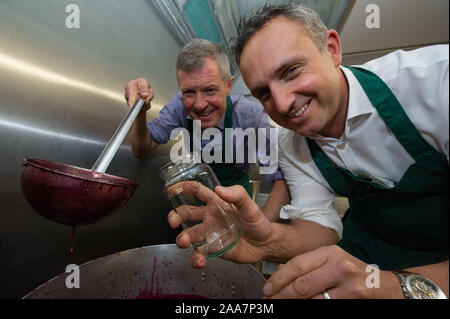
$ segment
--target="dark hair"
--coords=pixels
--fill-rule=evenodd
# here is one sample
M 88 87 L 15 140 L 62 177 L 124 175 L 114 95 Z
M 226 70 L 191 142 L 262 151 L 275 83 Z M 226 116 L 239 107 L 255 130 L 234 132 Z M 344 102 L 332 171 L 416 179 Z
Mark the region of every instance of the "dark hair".
M 240 63 L 240 57 L 245 46 L 252 37 L 272 20 L 277 17 L 282 16 L 298 23 L 322 52 L 326 52 L 326 38 L 328 30 L 316 12 L 311 9 L 295 3 L 286 3 L 288 4 L 276 5 L 266 4 L 255 12 L 251 11 L 242 17 L 238 25 L 237 32 L 237 36 L 232 40 L 231 47 L 238 66 Z

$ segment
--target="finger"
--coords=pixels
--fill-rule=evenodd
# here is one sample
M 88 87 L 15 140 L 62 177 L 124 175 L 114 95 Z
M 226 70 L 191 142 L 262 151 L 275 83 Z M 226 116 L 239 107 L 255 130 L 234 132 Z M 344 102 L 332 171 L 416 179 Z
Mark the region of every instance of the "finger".
M 204 268 L 206 266 L 206 262 L 207 262 L 206 258 L 204 255 L 193 252 L 193 253 L 190 258 L 190 263 L 193 268 L 200 269 Z
M 198 244 L 203 243 L 206 239 L 206 229 L 205 224 L 201 223 L 185 228 L 183 232 L 182 232 L 178 235 L 176 240 L 177 244 L 180 248 L 187 248 L 192 244 Z
M 326 289 L 326 290 L 310 298 L 313 299 L 340 299 L 339 290 L 337 289 Z M 325 298 L 325 293 L 329 295 L 327 296 L 330 298 Z
M 202 245 L 203 248 L 206 248 L 205 242 L 207 238 L 206 230 L 206 226 L 204 223 L 200 223 L 185 229 L 185 233 L 187 233 L 189 237 L 191 244 L 195 246 Z
M 298 278 L 275 294 L 270 298 L 277 299 L 302 299 L 311 298 L 319 295 L 333 287 L 337 286 L 339 283 L 339 277 L 335 275 L 332 268 L 328 265 L 325 265 L 317 269 Z
M 240 215 L 241 220 L 249 223 L 258 221 L 261 217 L 262 213 L 256 203 L 252 200 L 250 198 L 247 192 L 243 187 L 239 185 L 234 186 L 230 187 L 216 186 L 215 190 L 218 196 L 226 202 L 234 204 L 239 212 L 246 212 Z
M 314 250 L 298 256 L 292 259 L 274 273 L 266 283 L 263 290 L 266 296 L 273 296 L 286 287 L 289 286 L 300 277 L 324 265 L 327 259 L 326 249 L 320 248 L 315 250 Z M 293 290 L 288 290 L 283 293 L 291 293 Z M 293 289 L 295 287 L 290 287 L 287 289 Z M 304 285 L 308 284 L 307 281 Z M 302 289 L 302 286 L 298 287 Z
M 173 185 L 167 188 L 167 192 L 169 195 L 169 197 L 177 195 L 181 193 L 189 195 L 192 195 L 196 197 L 201 201 L 208 203 L 218 199 L 218 196 L 214 192 L 214 191 L 200 183 L 195 181 L 188 181 L 184 182 L 180 182 Z
M 182 205 L 176 208 L 176 211 L 171 211 L 168 216 L 168 221 L 170 226 L 175 229 L 179 227 L 182 222 L 187 221 L 200 221 L 203 219 L 205 210 L 203 206 Z
M 153 100 L 154 96 L 154 92 L 153 88 L 150 88 L 149 91 L 149 96 L 146 98 L 145 105 L 148 109 L 150 106 L 150 102 Z
M 128 105 L 130 106 L 134 105 L 135 101 L 136 101 L 139 94 L 139 93 L 136 80 L 131 80 L 133 81 L 128 82 L 126 86 L 125 87 L 125 93 L 124 95 Z
M 145 98 L 149 97 L 150 93 L 150 89 L 151 87 L 146 78 L 137 78 L 136 81 L 139 94 L 141 97 Z
M 174 229 L 178 228 L 182 223 L 182 220 L 174 210 L 173 210 L 169 212 L 168 217 L 168 222 L 171 228 Z
M 296 281 L 300 279 L 298 278 L 299 279 L 295 280 L 284 287 L 275 294 L 270 297 L 270 299 L 303 299 L 308 298 L 302 294 L 300 294 L 296 291 L 295 287 L 296 285 Z
M 195 268 L 200 269 L 205 267 L 206 265 L 206 256 L 203 255 L 194 251 L 190 258 L 190 263 L 193 268 Z M 189 248 L 191 245 L 190 236 L 184 231 L 177 237 L 177 241 L 176 242 L 178 247 L 183 248 Z

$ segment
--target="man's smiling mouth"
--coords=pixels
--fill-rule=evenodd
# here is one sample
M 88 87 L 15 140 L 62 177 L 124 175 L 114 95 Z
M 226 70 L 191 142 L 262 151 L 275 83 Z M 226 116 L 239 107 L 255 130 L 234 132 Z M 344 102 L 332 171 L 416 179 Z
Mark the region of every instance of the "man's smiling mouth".
M 215 109 L 210 109 L 212 110 L 200 112 L 198 111 L 194 111 L 195 116 L 199 118 L 200 119 L 205 119 L 209 117 L 213 112 L 214 114 Z
M 215 110 L 211 110 L 211 111 L 199 113 L 200 112 L 195 112 L 196 115 L 200 117 L 206 117 L 213 113 Z
M 311 101 L 310 99 L 308 102 L 307 102 L 294 113 L 289 114 L 289 117 L 294 118 L 299 117 L 309 108 Z

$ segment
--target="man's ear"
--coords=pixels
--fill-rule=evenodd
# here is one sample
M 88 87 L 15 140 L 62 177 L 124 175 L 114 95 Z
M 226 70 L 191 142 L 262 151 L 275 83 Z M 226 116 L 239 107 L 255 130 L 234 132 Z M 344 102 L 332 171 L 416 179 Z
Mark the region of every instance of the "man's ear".
M 234 77 L 232 75 L 228 81 L 227 86 L 228 93 L 229 95 L 233 86 L 234 81 Z
M 327 33 L 327 50 L 330 55 L 332 59 L 334 64 L 336 67 L 342 64 L 342 50 L 340 38 L 339 34 L 334 30 L 329 30 Z

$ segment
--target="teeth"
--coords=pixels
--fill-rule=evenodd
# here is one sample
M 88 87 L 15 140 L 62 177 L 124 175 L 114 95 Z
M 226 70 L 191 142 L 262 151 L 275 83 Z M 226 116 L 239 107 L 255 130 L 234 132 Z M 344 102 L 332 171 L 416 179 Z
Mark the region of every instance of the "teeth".
M 211 110 L 211 112 L 199 114 L 199 116 L 207 116 L 211 114 L 212 112 Z
M 296 118 L 297 117 L 299 116 L 309 107 L 309 103 L 307 103 L 294 114 Z

